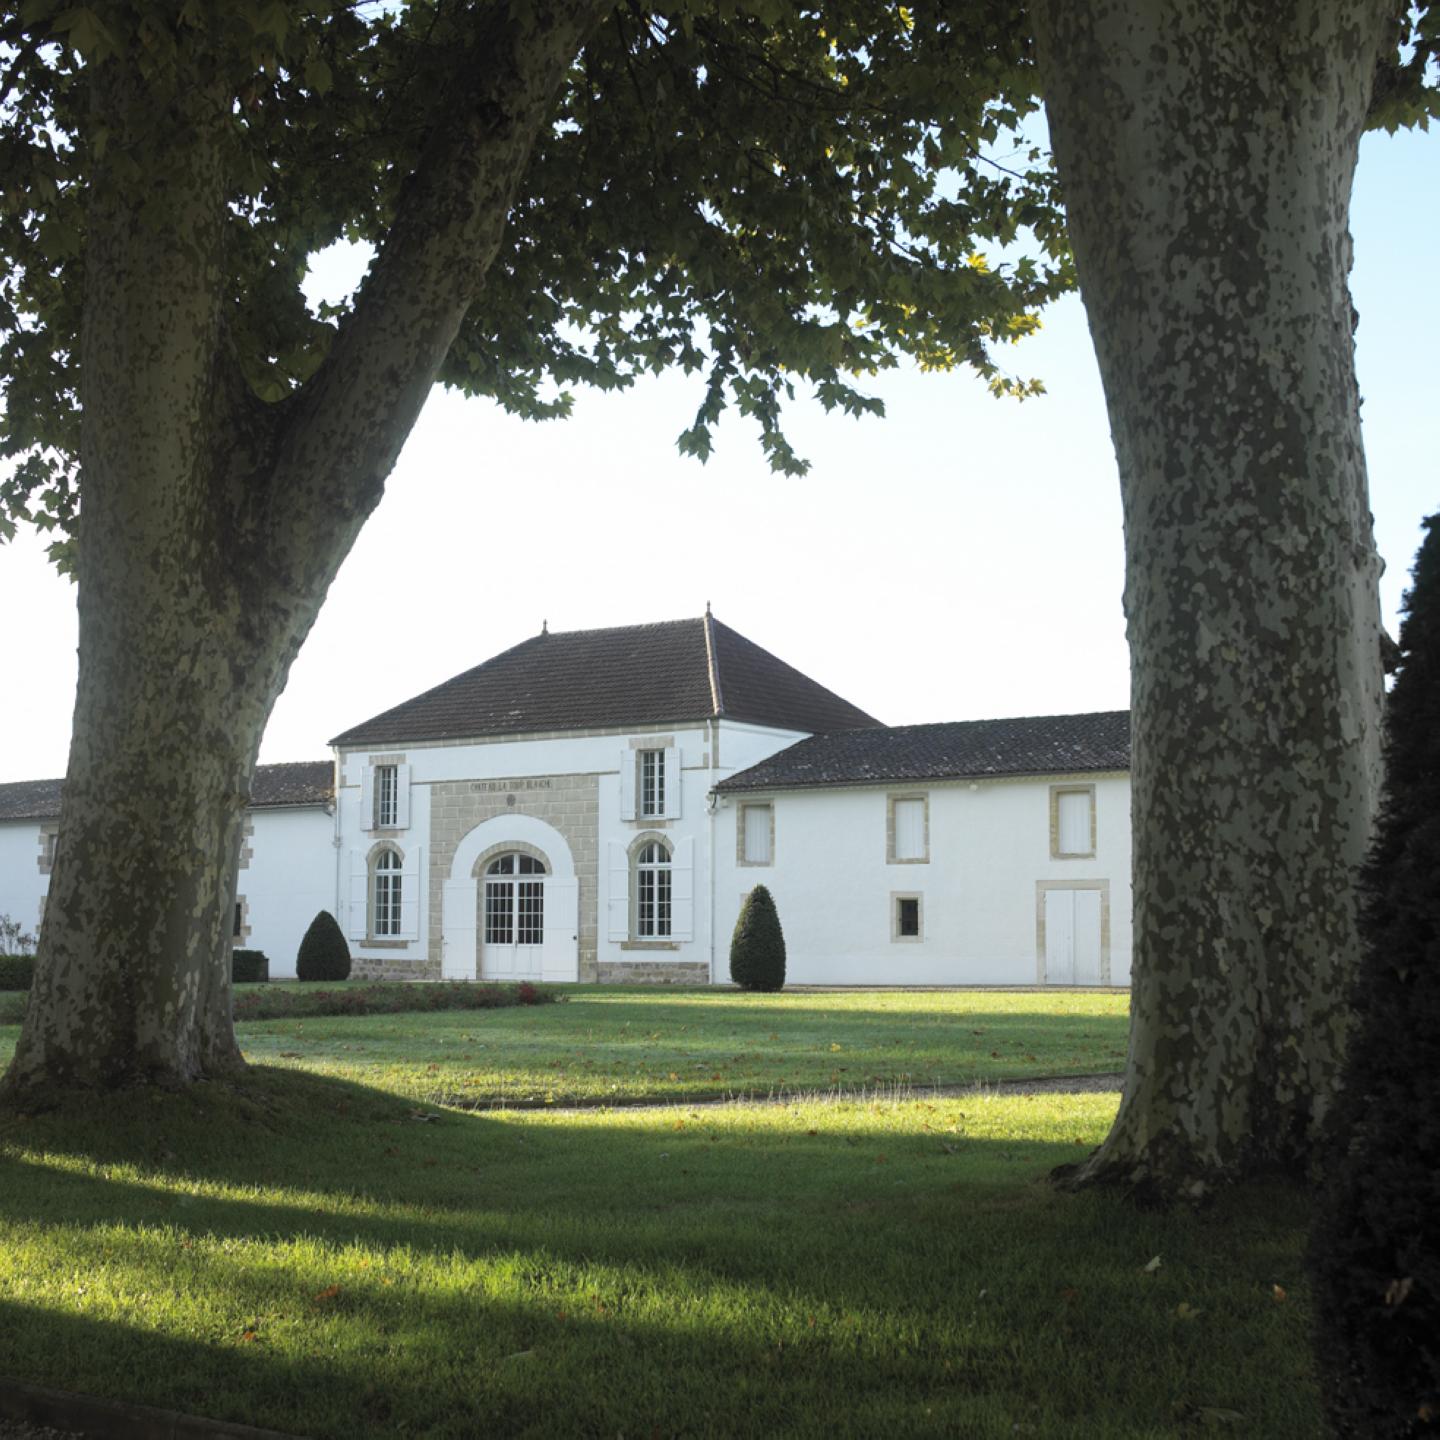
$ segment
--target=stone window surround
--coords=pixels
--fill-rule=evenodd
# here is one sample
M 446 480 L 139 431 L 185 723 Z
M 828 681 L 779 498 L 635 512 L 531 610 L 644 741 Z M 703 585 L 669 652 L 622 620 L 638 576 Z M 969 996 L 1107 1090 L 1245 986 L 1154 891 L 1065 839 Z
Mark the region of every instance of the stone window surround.
M 891 891 L 890 896 L 890 939 L 892 943 L 923 943 L 925 938 L 924 892 L 911 891 L 895 892 Z M 901 935 L 900 930 L 900 900 L 914 900 L 917 904 L 917 935 Z
M 1097 851 L 1097 811 L 1096 786 L 1092 783 L 1062 783 L 1049 786 L 1049 818 L 1050 858 L 1055 860 L 1094 859 Z M 1088 793 L 1090 797 L 1090 843 L 1088 851 L 1082 852 L 1061 851 L 1059 847 L 1059 796 L 1068 793 Z
M 376 864 L 380 855 L 384 853 L 394 853 L 400 860 L 402 874 L 404 862 L 403 850 L 394 840 L 380 839 L 372 845 L 366 857 L 366 935 L 364 940 L 355 942 L 364 948 L 397 949 L 408 949 L 413 942 L 409 939 L 393 936 L 377 936 L 374 931 L 374 903 Z M 402 879 L 399 890 L 402 905 L 404 898 L 404 883 Z
M 252 815 L 246 814 L 242 825 L 241 844 L 238 859 L 237 869 L 242 870 L 247 869 L 254 855 L 253 841 L 254 833 L 254 821 Z
M 39 834 L 39 852 L 37 858 L 37 866 L 40 874 L 47 875 L 52 874 L 59 828 L 58 821 L 41 823 Z
M 365 766 L 373 771 L 378 766 L 393 766 L 397 767 L 397 787 L 399 783 L 398 768 L 408 762 L 403 752 L 379 754 L 365 754 L 364 761 Z M 405 835 L 406 831 L 398 827 L 389 826 L 381 827 L 374 823 L 376 818 L 373 813 L 369 818 L 371 822 L 371 828 L 363 832 L 379 840 L 395 840 Z M 378 793 L 372 792 L 372 804 L 378 808 Z
M 252 932 L 247 896 L 237 893 L 232 911 L 232 947 L 245 948 L 245 942 L 249 940 Z M 235 923 L 237 909 L 239 924 Z
M 1045 986 L 1046 944 L 1045 895 L 1050 890 L 1097 890 L 1100 894 L 1100 985 L 1111 985 L 1111 912 L 1109 879 L 1061 879 L 1057 880 L 1037 880 L 1036 885 L 1036 931 L 1037 939 L 1036 984 Z
M 669 936 L 640 937 L 638 933 L 638 857 L 642 850 L 652 842 L 658 843 L 665 851 L 668 863 L 673 866 L 674 846 L 667 836 L 657 831 L 647 830 L 635 836 L 627 849 L 629 877 L 629 938 L 619 943 L 622 950 L 676 950 L 680 944 Z M 672 887 L 672 923 L 673 927 L 673 891 Z
M 632 737 L 629 742 L 634 768 L 634 797 L 635 813 L 633 818 L 621 822 L 627 824 L 667 828 L 671 821 L 663 814 L 647 814 L 643 812 L 643 772 L 642 753 L 646 751 L 660 751 L 674 749 L 676 745 L 676 736 L 672 733 Z M 680 783 L 680 774 L 667 763 L 664 768 L 662 784 L 667 787 L 674 783 Z
M 773 866 L 775 858 L 775 807 L 772 801 L 741 800 L 737 806 L 736 847 L 736 865 L 742 868 L 769 868 Z M 745 836 L 746 832 L 745 811 L 752 808 L 763 808 L 769 810 L 769 845 L 770 859 L 763 861 L 750 861 L 745 858 Z
M 930 799 L 928 790 L 888 791 L 886 797 L 886 863 L 890 865 L 930 864 Z M 896 835 L 895 806 L 898 801 L 923 800 L 923 855 L 919 857 L 898 858 L 896 854 Z

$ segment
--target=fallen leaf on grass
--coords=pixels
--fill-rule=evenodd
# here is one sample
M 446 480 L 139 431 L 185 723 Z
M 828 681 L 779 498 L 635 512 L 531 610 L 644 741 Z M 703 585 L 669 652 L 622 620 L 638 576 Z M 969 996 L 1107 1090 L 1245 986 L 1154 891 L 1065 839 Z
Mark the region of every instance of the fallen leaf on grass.
M 1409 1295 L 1413 1287 L 1413 1277 L 1405 1277 L 1401 1279 L 1396 1279 L 1391 1281 L 1384 1294 L 1384 1302 L 1387 1307 L 1397 1306 L 1403 1303 Z
M 240 1342 L 255 1342 L 258 1338 L 258 1331 L 254 1326 L 244 1328 L 240 1337 Z
M 1189 1321 L 1195 1319 L 1204 1312 L 1186 1302 L 1181 1302 L 1177 1307 L 1175 1313 L 1178 1319 Z
M 341 1294 L 341 1288 L 339 1284 L 333 1284 L 314 1295 L 313 1300 L 317 1303 L 325 1303 L 335 1299 Z
M 1142 1267 L 1142 1273 L 1155 1273 L 1161 1266 L 1161 1255 L 1156 1255 Z
M 1193 1416 L 1203 1424 L 1210 1426 L 1226 1426 L 1244 1423 L 1247 1417 L 1241 1412 L 1235 1410 L 1216 1407 L 1201 1406 L 1195 1409 Z
M 1287 1300 L 1287 1291 L 1277 1283 L 1272 1286 L 1272 1295 L 1275 1302 L 1282 1303 Z

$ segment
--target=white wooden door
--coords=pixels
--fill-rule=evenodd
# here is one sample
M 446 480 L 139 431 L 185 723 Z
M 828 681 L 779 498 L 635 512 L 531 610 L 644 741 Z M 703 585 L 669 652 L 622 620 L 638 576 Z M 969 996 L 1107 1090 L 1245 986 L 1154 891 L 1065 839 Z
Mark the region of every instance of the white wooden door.
M 1101 890 L 1094 889 L 1053 889 L 1045 892 L 1045 979 L 1048 984 L 1066 986 L 1099 984 L 1101 980 Z
M 552 878 L 546 883 L 545 900 L 546 922 L 542 961 L 542 978 L 548 981 L 573 982 L 578 980 L 578 880 Z
M 476 932 L 476 883 L 472 878 L 445 882 L 442 894 L 442 978 L 473 980 L 477 977 Z
M 517 875 L 513 876 L 487 876 L 484 882 L 484 930 L 481 949 L 481 974 L 484 979 L 541 979 L 546 931 L 546 891 L 549 882 L 541 875 Z

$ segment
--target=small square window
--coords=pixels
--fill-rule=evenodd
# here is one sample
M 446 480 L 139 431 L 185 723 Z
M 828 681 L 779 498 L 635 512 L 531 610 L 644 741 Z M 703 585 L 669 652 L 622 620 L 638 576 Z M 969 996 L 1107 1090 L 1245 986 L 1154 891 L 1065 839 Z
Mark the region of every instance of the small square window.
M 234 911 L 232 929 L 232 938 L 239 939 L 243 937 L 243 900 L 237 900 L 234 906 Z
M 917 894 L 893 894 L 891 898 L 892 908 L 891 924 L 892 928 L 891 939 L 897 941 L 919 941 L 923 939 L 923 912 L 922 897 Z

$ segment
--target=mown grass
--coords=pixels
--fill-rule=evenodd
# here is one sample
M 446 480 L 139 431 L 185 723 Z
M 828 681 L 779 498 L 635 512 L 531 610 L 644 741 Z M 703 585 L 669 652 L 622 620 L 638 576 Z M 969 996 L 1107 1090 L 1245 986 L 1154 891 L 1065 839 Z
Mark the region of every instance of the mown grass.
M 479 1013 L 245 1022 L 237 1030 L 250 1060 L 360 1081 L 435 1103 L 571 1103 L 872 1089 L 878 1086 L 929 1087 L 1044 1074 L 1100 1073 L 1123 1068 L 1129 996 L 1088 992 L 796 992 L 767 996 L 712 989 L 639 993 L 632 987 L 567 989 L 565 1004 Z
M 0 1125 L 0 1373 L 318 1436 L 1182 1436 L 1215 1432 L 1305 1438 L 1321 1431 L 1308 1354 L 1301 1248 L 1305 1202 L 1284 1188 L 1224 1198 L 1201 1216 L 1141 1214 L 1106 1196 L 1058 1196 L 1044 1176 L 1101 1139 L 1113 1112 L 1113 1095 L 1034 1096 L 529 1113 L 434 1111 L 381 1089 L 307 1071 L 257 1067 L 237 1089 L 210 1085 L 159 1099 L 144 1095 Z

